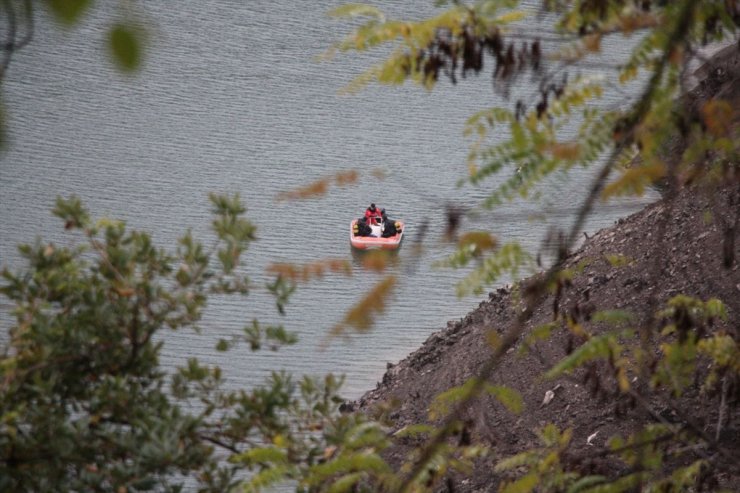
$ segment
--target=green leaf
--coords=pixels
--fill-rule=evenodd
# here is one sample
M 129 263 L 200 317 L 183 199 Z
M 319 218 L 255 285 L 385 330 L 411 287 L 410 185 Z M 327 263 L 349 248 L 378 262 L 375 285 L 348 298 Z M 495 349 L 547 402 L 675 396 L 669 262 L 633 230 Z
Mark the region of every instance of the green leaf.
M 348 474 L 355 472 L 363 471 L 369 473 L 383 474 L 390 471 L 388 464 L 376 453 L 364 450 L 359 452 L 354 452 L 342 455 L 330 461 L 318 464 L 312 467 L 308 475 L 305 479 L 306 483 L 313 486 L 325 484 L 328 478 L 341 474 Z
M 619 493 L 633 490 L 648 477 L 646 473 L 634 473 L 620 478 L 608 483 L 598 484 L 593 486 L 588 489 L 588 493 Z
M 495 465 L 494 472 L 501 472 L 515 469 L 522 466 L 533 464 L 540 460 L 539 454 L 535 451 L 529 450 L 501 460 Z
M 65 229 L 78 228 L 82 228 L 87 227 L 90 223 L 90 218 L 89 214 L 83 205 L 79 197 L 73 195 L 68 199 L 57 196 L 55 208 L 53 210 L 53 214 L 65 221 Z
M 521 413 L 523 409 L 523 400 L 521 394 L 515 390 L 505 386 L 487 384 L 485 387 L 485 391 L 496 398 L 500 402 L 511 412 L 517 414 Z
M 220 339 L 217 344 L 216 346 L 216 350 L 222 352 L 226 352 L 229 348 L 229 343 L 228 341 L 224 339 Z
M 344 493 L 352 490 L 353 487 L 365 476 L 365 472 L 356 472 L 341 476 L 341 477 L 332 483 L 328 490 L 328 493 Z
M 429 407 L 428 413 L 431 420 L 440 419 L 444 417 L 456 405 L 469 397 L 477 379 L 474 377 L 468 380 L 463 384 L 459 386 L 453 387 L 437 395 L 432 402 Z
M 294 472 L 294 468 L 281 465 L 277 465 L 263 470 L 253 476 L 246 482 L 242 484 L 243 491 L 248 492 L 259 492 L 285 479 Z
M 530 332 L 526 339 L 527 344 L 522 346 L 522 350 L 526 350 L 526 347 L 540 341 L 548 339 L 551 335 L 553 331 L 559 328 L 561 324 L 558 322 L 549 322 L 544 324 L 543 324 L 536 327 Z
M 532 258 L 518 243 L 506 243 L 495 252 L 482 260 L 479 266 L 457 285 L 457 294 L 461 297 L 471 293 L 476 294 L 480 294 L 484 291 L 486 287 L 494 283 L 504 274 L 508 273 L 513 277 L 517 276 L 521 267 L 531 267 L 533 264 Z M 454 267 L 454 263 L 460 260 L 453 255 L 449 261 Z
M 568 493 L 579 493 L 585 489 L 605 482 L 607 478 L 603 476 L 597 475 L 590 476 L 586 476 L 581 478 L 571 485 L 567 492 Z
M 109 33 L 109 44 L 114 60 L 121 69 L 125 71 L 132 71 L 138 69 L 141 63 L 142 53 L 142 47 L 140 38 L 137 34 L 137 31 L 129 25 L 118 23 L 113 26 Z
M 727 312 L 725 307 L 721 300 L 714 298 L 710 298 L 705 304 L 706 313 L 708 317 L 717 317 L 723 320 L 727 320 Z
M 614 267 L 619 267 L 626 266 L 630 265 L 634 263 L 634 259 L 624 255 L 620 254 L 608 254 L 604 256 L 610 264 Z
M 592 319 L 595 322 L 604 322 L 613 325 L 621 325 L 630 323 L 634 320 L 634 316 L 631 312 L 624 310 L 602 310 L 604 311 L 599 311 L 593 314 Z
M 82 15 L 89 7 L 93 2 L 90 0 L 47 0 L 47 4 L 55 18 L 59 21 L 64 23 L 70 25 L 78 21 Z
M 526 149 L 527 147 L 528 140 L 522 125 L 515 121 L 513 121 L 510 128 L 511 130 L 512 140 L 513 144 L 516 149 L 521 150 Z
M 710 467 L 707 461 L 703 460 L 698 460 L 686 467 L 680 468 L 673 472 L 671 476 L 671 481 L 676 491 L 692 489 L 695 485 L 697 478 L 701 473 L 702 467 Z
M 370 5 L 360 4 L 345 4 L 330 11 L 328 16 L 336 18 L 357 17 L 364 16 L 371 17 L 380 21 L 380 22 L 384 22 L 385 17 L 381 10 Z
M 394 433 L 393 436 L 398 437 L 417 437 L 423 435 L 428 435 L 432 433 L 435 429 L 433 426 L 425 424 L 414 424 L 405 426 Z
M 527 12 L 523 11 L 511 11 L 497 17 L 495 20 L 497 23 L 506 24 L 511 23 L 522 20 L 527 16 Z
M 269 463 L 272 465 L 283 464 L 287 463 L 288 457 L 285 451 L 276 447 L 270 446 L 265 447 L 258 447 L 250 449 L 240 454 L 232 456 L 229 460 L 233 463 L 244 463 L 249 465 Z
M 607 358 L 611 355 L 620 355 L 623 347 L 618 343 L 616 334 L 609 333 L 593 337 L 579 347 L 568 356 L 562 360 L 546 373 L 545 377 L 551 379 L 572 370 L 586 362 L 601 358 Z M 623 335 L 630 335 L 631 331 L 625 331 Z
M 527 493 L 532 492 L 539 482 L 539 476 L 535 473 L 530 473 L 514 482 L 508 484 L 502 489 L 502 493 Z
M 700 353 L 707 355 L 720 367 L 728 367 L 733 368 L 736 373 L 740 373 L 740 350 L 737 344 L 731 336 L 724 334 L 714 334 L 712 337 L 699 341 L 697 348 Z

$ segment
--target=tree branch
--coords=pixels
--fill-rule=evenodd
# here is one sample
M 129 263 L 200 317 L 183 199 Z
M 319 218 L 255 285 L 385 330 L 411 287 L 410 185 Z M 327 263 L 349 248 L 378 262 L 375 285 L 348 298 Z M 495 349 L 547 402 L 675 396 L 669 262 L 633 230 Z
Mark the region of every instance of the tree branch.
M 7 23 L 8 31 L 6 39 L 2 47 L 3 54 L 0 60 L 0 83 L 1 83 L 10 64 L 11 60 L 13 54 L 27 45 L 32 39 L 34 30 L 33 13 L 31 0 L 24 0 L 24 11 L 26 20 L 27 28 L 25 36 L 17 41 L 18 22 L 17 22 L 15 6 L 12 0 L 2 0 L 2 7 L 5 11 L 7 15 Z
M 580 208 L 561 249 L 561 255 L 557 262 L 547 271 L 545 276 L 528 289 L 525 308 L 518 315 L 513 326 L 501 340 L 488 362 L 482 367 L 469 392 L 454 408 L 443 422 L 441 427 L 422 451 L 421 455 L 401 486 L 400 491 L 405 492 L 411 490 L 416 479 L 425 469 L 446 439 L 451 435 L 462 412 L 478 395 L 500 362 L 501 358 L 517 341 L 524 332 L 526 323 L 531 316 L 541 296 L 546 293 L 547 287 L 556 277 L 570 250 L 580 236 L 580 232 L 625 145 L 629 142 L 636 127 L 649 111 L 653 97 L 659 86 L 671 51 L 683 38 L 687 31 L 696 6 L 692 0 L 684 0 L 678 20 L 663 49 L 663 54 L 647 86 L 635 106 L 634 112 L 626 122 L 626 127 L 616 140 L 612 152 L 592 183 L 588 195 Z

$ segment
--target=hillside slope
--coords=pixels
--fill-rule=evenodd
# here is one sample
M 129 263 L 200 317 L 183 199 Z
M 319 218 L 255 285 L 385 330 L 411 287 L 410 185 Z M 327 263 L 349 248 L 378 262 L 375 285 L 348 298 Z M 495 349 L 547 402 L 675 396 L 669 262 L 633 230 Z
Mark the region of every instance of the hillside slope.
M 740 341 L 740 241 L 736 241 L 740 211 L 740 182 L 707 192 L 688 187 L 593 235 L 567 259 L 565 267 L 577 273 L 558 301 L 558 309 L 587 320 L 589 314 L 600 310 L 623 309 L 635 314 L 634 326 L 647 325 L 655 313 L 679 292 L 704 300 L 717 297 L 726 304 L 730 317 L 709 330 L 723 330 Z M 493 466 L 498 460 L 539 444 L 535 431 L 549 422 L 574 431 L 569 453 L 585 470 L 616 476 L 625 465 L 589 454 L 603 447 L 612 435 L 626 436 L 650 422 L 681 422 L 714 437 L 718 422 L 719 396 L 703 395 L 696 388 L 678 399 L 663 393 L 640 405 L 620 396 L 605 365 L 558 380 L 544 381 L 540 376 L 582 341 L 565 327 L 558 328 L 548 340 L 522 351 L 523 339 L 506 354 L 490 379 L 493 384 L 510 386 L 522 394 L 526 410 L 519 415 L 511 413 L 492 397 L 479 397 L 462 415 L 473 438 L 492 447 L 492 456 L 479 462 L 473 475 L 454 478 L 455 491 L 495 491 L 501 478 L 493 474 Z M 371 414 L 382 404 L 393 409 L 388 415 L 394 432 L 410 424 L 428 422 L 428 408 L 436 395 L 475 376 L 491 355 L 490 330 L 503 335 L 516 319 L 516 290 L 500 288 L 464 318 L 431 335 L 422 347 L 389 369 L 378 386 L 349 407 Z M 717 61 L 714 68 L 703 68 L 709 76 L 694 90 L 693 98 L 705 99 L 719 93 L 734 100 L 740 108 L 737 51 Z M 724 420 L 717 443 L 732 457 L 740 457 L 740 389 L 732 388 L 729 397 L 729 418 Z M 552 320 L 555 300 L 551 294 L 540 301 L 526 325 L 526 332 Z M 725 457 L 719 480 L 725 486 L 740 484 L 737 464 Z M 415 442 L 407 438 L 386 453 L 391 462 L 397 465 Z M 547 391 L 555 389 L 553 400 L 546 405 L 542 402 Z M 605 327 L 591 323 L 587 329 L 596 335 Z M 638 389 L 648 384 L 635 377 L 632 383 Z M 650 344 L 656 349 L 659 337 L 656 333 Z M 619 258 L 624 265 L 615 268 L 613 258 Z M 726 232 L 734 224 L 734 232 Z

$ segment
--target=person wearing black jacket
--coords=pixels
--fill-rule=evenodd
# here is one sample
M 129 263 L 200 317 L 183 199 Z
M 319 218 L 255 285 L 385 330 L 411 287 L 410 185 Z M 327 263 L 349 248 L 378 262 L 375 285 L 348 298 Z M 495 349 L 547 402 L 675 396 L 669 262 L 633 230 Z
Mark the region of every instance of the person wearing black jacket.
M 383 209 L 382 219 L 384 227 L 382 235 L 383 238 L 388 238 L 396 235 L 401 232 L 401 227 L 400 223 L 394 220 L 388 218 Z
M 369 236 L 373 233 L 370 227 L 367 223 L 367 217 L 361 217 L 353 227 L 353 232 L 355 236 L 365 236 L 363 237 Z

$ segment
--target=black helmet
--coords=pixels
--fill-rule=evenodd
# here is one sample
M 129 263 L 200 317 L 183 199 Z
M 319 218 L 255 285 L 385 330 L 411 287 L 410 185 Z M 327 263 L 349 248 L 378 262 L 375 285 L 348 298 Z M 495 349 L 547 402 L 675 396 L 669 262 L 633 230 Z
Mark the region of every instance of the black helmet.
M 371 211 L 375 211 L 376 207 L 374 203 L 371 203 L 369 208 Z
M 360 223 L 365 223 L 367 222 L 367 218 L 363 216 L 359 220 Z
M 386 214 L 386 212 L 385 208 L 381 208 L 381 214 L 384 215 Z

